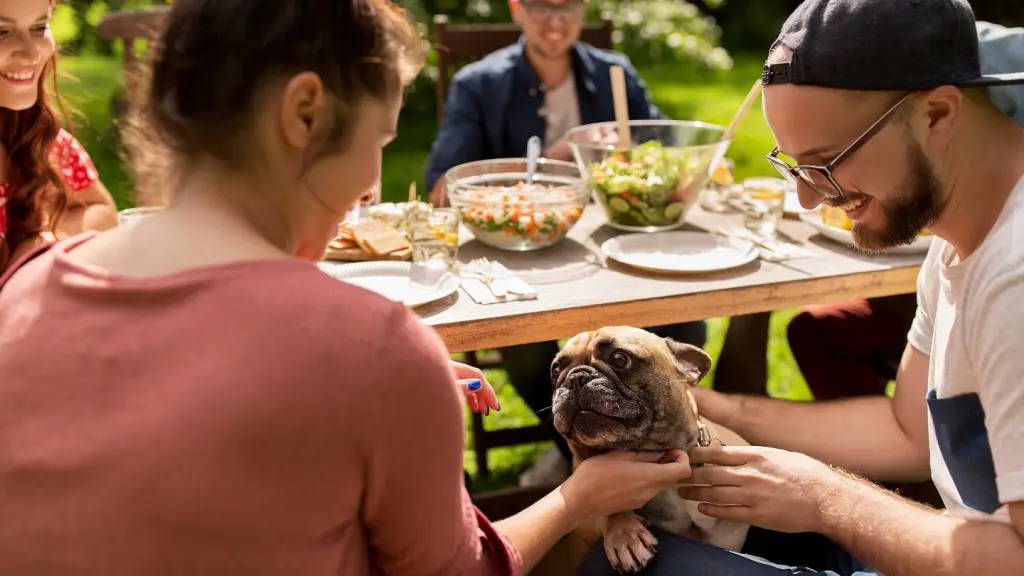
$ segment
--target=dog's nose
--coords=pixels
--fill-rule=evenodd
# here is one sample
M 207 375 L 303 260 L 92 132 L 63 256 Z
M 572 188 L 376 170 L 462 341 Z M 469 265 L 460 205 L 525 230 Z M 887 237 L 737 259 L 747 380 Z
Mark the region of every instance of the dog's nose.
M 601 376 L 600 372 L 590 366 L 582 365 L 573 368 L 567 373 L 563 382 L 563 386 L 573 390 L 580 390 L 590 381 Z

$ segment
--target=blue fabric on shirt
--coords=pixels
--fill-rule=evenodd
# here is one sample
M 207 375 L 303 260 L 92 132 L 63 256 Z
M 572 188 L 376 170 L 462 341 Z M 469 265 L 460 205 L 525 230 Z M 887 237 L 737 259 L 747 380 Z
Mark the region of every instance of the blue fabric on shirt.
M 527 142 L 533 135 L 545 139 L 546 120 L 539 112 L 545 103 L 540 78 L 527 60 L 524 40 L 517 42 L 461 69 L 455 75 L 449 90 L 442 120 L 427 163 L 426 184 L 428 191 L 451 168 L 463 163 L 479 160 L 525 156 Z M 625 73 L 627 97 L 630 118 L 638 120 L 665 118 L 660 110 L 653 104 L 647 87 L 625 55 L 596 48 L 580 41 L 571 50 L 581 125 L 614 120 L 614 108 L 610 77 L 611 66 L 622 66 Z
M 981 66 L 983 74 L 1001 74 L 1019 72 L 1024 72 L 1024 28 L 1009 28 L 979 20 L 976 24 L 979 40 Z M 990 98 L 997 107 L 1015 120 L 1017 124 L 1024 126 L 1024 85 L 1011 85 L 989 88 Z

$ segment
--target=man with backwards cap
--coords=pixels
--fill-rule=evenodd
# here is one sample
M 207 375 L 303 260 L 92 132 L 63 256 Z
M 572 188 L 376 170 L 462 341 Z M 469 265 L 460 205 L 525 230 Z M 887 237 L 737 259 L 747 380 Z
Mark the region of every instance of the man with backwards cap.
M 774 546 L 761 546 L 760 554 L 738 554 L 654 530 L 660 544 L 645 573 L 684 575 L 866 574 L 941 576 L 1024 575 L 1024 130 L 991 102 L 1007 90 L 998 86 L 1024 83 L 1024 74 L 982 75 L 974 16 L 966 0 L 806 0 L 788 19 L 763 68 L 764 112 L 778 144 L 767 159 L 795 183 L 804 208 L 826 204 L 842 208 L 855 223 L 852 233 L 859 248 L 871 252 L 909 243 L 926 226 L 936 237 L 918 276 L 918 307 L 898 374 L 894 399 L 879 396 L 820 403 L 795 403 L 697 390 L 702 414 L 737 431 L 754 445 L 780 448 L 714 446 L 692 450 L 693 475 L 682 496 L 700 502 L 704 514 L 754 525 L 747 542 L 774 534 Z M 922 481 L 930 476 L 943 498 L 945 511 L 923 508 L 860 478 Z M 606 573 L 599 545 L 586 558 L 580 573 Z M 814 538 L 833 545 L 832 551 L 815 556 L 798 551 Z M 812 567 L 803 571 L 778 564 Z

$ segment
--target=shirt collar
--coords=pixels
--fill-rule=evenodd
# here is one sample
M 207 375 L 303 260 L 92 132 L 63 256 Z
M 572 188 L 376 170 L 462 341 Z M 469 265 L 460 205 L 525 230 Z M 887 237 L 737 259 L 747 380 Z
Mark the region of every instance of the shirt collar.
M 580 42 L 576 42 L 571 50 L 573 72 L 578 84 L 591 93 L 596 93 L 597 89 L 593 79 L 596 72 L 596 67 L 592 57 Z M 520 36 L 517 46 L 517 52 L 515 56 L 517 72 L 531 90 L 539 90 L 542 84 L 538 75 L 529 62 L 526 54 L 525 37 Z

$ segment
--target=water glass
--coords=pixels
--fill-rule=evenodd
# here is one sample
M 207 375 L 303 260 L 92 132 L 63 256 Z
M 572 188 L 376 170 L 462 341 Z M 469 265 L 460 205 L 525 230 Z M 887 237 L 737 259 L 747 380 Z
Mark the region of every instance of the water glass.
M 779 178 L 747 178 L 743 183 L 742 199 L 744 216 L 744 223 L 746 228 L 760 235 L 770 237 L 775 235 L 779 220 L 783 217 L 786 188 L 790 185 L 786 180 Z
M 152 206 L 147 207 L 137 207 L 123 210 L 117 213 L 118 226 L 127 226 L 135 223 L 162 210 L 162 207 Z
M 723 159 L 712 171 L 707 184 L 701 196 L 701 207 L 710 212 L 723 212 L 729 209 L 729 200 L 731 199 L 734 183 L 733 173 L 735 164 L 729 159 Z
M 413 278 L 416 283 L 430 285 L 441 280 L 443 276 L 453 270 L 456 262 L 459 239 L 459 222 L 457 214 L 453 208 L 435 208 L 427 214 L 410 223 L 409 238 L 412 246 Z

